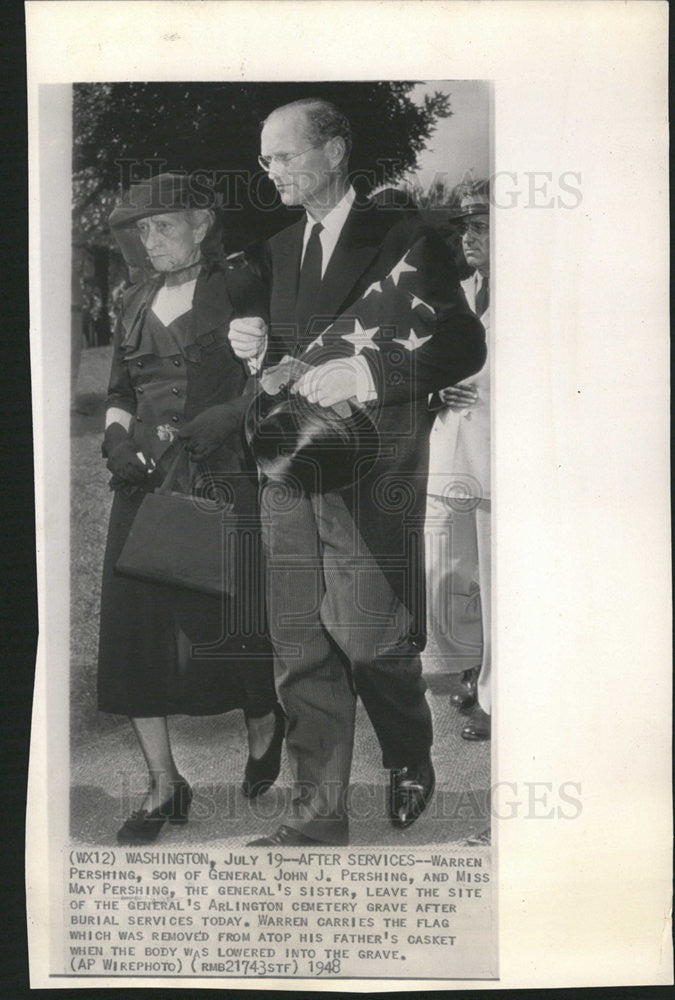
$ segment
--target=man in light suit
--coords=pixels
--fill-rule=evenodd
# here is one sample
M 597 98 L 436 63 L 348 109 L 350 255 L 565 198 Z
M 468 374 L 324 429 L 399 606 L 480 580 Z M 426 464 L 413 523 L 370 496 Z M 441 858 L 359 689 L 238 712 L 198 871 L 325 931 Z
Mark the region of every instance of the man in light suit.
M 432 728 L 419 655 L 424 643 L 423 522 L 430 422 L 426 401 L 429 393 L 479 370 L 485 355 L 483 332 L 467 305 L 449 254 L 434 232 L 422 226 L 415 213 L 379 206 L 357 196 L 349 181 L 350 126 L 345 117 L 328 101 L 309 99 L 276 109 L 262 125 L 260 162 L 276 186 L 283 204 L 305 208 L 303 218 L 269 240 L 264 266 L 270 286 L 270 328 L 257 316 L 233 322 L 229 335 L 234 352 L 256 371 L 289 356 L 305 359 L 312 367 L 293 384 L 292 391 L 325 408 L 353 400 L 366 407 L 378 428 L 382 448 L 373 468 L 348 489 L 281 490 L 276 482 L 262 484 L 261 507 L 267 559 L 267 599 L 278 695 L 287 717 L 287 748 L 294 779 L 292 807 L 277 831 L 254 845 L 345 844 L 349 834 L 349 786 L 357 695 L 361 697 L 382 748 L 384 767 L 390 770 L 390 820 L 396 827 L 408 827 L 426 808 L 436 784 L 431 760 Z
M 432 431 L 426 525 L 427 561 L 427 592 L 429 616 L 437 647 L 449 664 L 473 662 L 463 673 L 464 689 L 451 700 L 463 711 L 472 713 L 461 735 L 468 740 L 490 739 L 491 685 L 491 626 L 490 603 L 491 581 L 490 477 L 490 387 L 489 356 L 481 370 L 471 377 L 432 396 L 429 405 L 437 411 Z M 460 212 L 454 217 L 462 221 L 462 245 L 466 260 L 475 270 L 462 284 L 469 305 L 478 315 L 489 339 L 490 320 L 489 303 L 490 259 L 489 206 L 489 184 L 485 180 L 472 185 L 462 196 Z

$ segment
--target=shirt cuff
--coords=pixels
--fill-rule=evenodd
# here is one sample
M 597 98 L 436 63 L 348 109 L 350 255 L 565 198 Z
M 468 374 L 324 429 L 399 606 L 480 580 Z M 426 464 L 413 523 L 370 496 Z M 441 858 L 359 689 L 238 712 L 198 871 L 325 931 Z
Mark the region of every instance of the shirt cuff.
M 250 374 L 254 375 L 259 373 L 262 367 L 267 347 L 267 334 L 263 340 L 262 348 L 256 357 L 247 359 L 247 363 Z
M 354 358 L 350 359 L 354 367 L 356 378 L 356 397 L 359 403 L 363 403 L 370 402 L 377 399 L 377 391 L 370 367 L 366 359 L 357 354 Z
M 131 413 L 119 407 L 109 406 L 106 412 L 105 428 L 106 428 L 114 423 L 119 423 L 128 433 L 131 423 L 132 417 Z

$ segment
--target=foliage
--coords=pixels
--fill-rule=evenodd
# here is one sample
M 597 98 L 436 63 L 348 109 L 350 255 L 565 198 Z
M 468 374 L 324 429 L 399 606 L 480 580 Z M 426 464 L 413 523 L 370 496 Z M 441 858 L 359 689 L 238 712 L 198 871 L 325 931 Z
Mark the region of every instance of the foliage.
M 438 92 L 417 105 L 409 97 L 413 82 L 318 83 L 152 83 L 76 83 L 73 92 L 73 236 L 77 276 L 84 305 L 85 343 L 92 343 L 89 303 L 99 302 L 94 343 L 108 343 L 111 325 L 108 318 L 114 289 L 124 277 L 124 266 L 106 222 L 117 200 L 130 184 L 167 170 L 198 172 L 222 194 L 227 208 L 225 251 L 232 252 L 275 233 L 288 222 L 289 213 L 280 204 L 274 188 L 258 165 L 260 123 L 275 107 L 308 95 L 332 99 L 348 116 L 354 129 L 354 145 L 350 161 L 355 183 L 367 191 L 395 181 L 417 166 L 417 156 L 434 130 L 436 120 L 451 115 L 448 96 Z
M 85 239 L 108 244 L 105 222 L 115 198 L 132 182 L 166 170 L 198 171 L 216 175 L 227 204 L 238 209 L 232 221 L 235 238 L 245 241 L 270 235 L 284 224 L 286 212 L 279 213 L 276 195 L 257 164 L 260 123 L 278 105 L 306 96 L 322 96 L 337 103 L 352 122 L 355 137 L 350 166 L 362 187 L 369 189 L 392 182 L 416 167 L 418 154 L 424 147 L 438 119 L 451 115 L 448 96 L 437 93 L 416 105 L 408 95 L 414 84 L 409 82 L 307 83 L 145 83 L 77 84 L 74 89 L 74 222 L 77 233 Z

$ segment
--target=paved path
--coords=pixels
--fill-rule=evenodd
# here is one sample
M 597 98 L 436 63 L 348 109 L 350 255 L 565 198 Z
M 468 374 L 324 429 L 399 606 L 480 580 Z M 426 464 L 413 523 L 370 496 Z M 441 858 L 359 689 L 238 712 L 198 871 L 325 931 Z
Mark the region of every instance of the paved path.
M 465 719 L 450 706 L 449 696 L 455 682 L 453 676 L 434 673 L 427 677 L 435 731 L 434 761 L 438 780 L 437 791 L 427 814 L 406 832 L 395 831 L 386 820 L 388 773 L 382 769 L 376 740 L 363 708 L 359 706 L 352 785 L 352 843 L 402 845 L 461 841 L 487 824 L 486 802 L 490 781 L 490 743 L 467 743 L 458 735 Z M 290 777 L 285 760 L 278 784 L 252 804 L 238 791 L 246 760 L 246 734 L 241 711 L 225 715 L 202 718 L 175 717 L 170 721 L 177 762 L 196 793 L 188 826 L 167 828 L 162 840 L 172 847 L 218 841 L 236 846 L 277 826 L 289 793 Z M 140 751 L 128 724 L 122 721 L 118 727 L 99 736 L 94 734 L 74 748 L 72 756 L 72 835 L 77 839 L 96 844 L 113 843 L 115 830 L 136 805 L 147 784 Z

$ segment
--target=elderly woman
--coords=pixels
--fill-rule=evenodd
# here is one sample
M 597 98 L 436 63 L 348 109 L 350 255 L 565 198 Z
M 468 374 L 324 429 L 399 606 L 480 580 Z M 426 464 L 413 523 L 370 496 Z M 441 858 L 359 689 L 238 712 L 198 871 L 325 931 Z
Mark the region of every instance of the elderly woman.
M 193 793 L 173 758 L 167 722 L 168 714 L 215 714 L 242 707 L 248 731 L 249 754 L 242 790 L 251 799 L 269 787 L 278 777 L 284 721 L 274 690 L 270 650 L 255 590 L 250 584 L 224 608 L 218 598 L 124 578 L 114 570 L 143 496 L 160 484 L 182 438 L 185 445 L 183 485 L 193 483 L 201 472 L 221 481 L 230 475 L 237 514 L 244 514 L 249 530 L 257 508 L 255 475 L 250 476 L 241 433 L 246 373 L 230 349 L 226 331 L 233 316 L 258 315 L 265 306 L 264 286 L 247 269 L 228 267 L 222 255 L 220 213 L 215 205 L 204 209 L 204 192 L 180 174 L 165 174 L 131 187 L 128 197 L 111 215 L 110 224 L 136 283 L 126 291 L 115 336 L 103 448 L 114 494 L 104 563 L 99 652 L 98 703 L 101 711 L 129 716 L 149 771 L 149 786 L 139 810 L 133 813 L 116 835 L 121 844 L 153 842 L 165 822 L 185 823 Z M 247 601 L 248 607 L 232 606 L 232 601 Z M 247 621 L 246 631 L 232 623 Z

